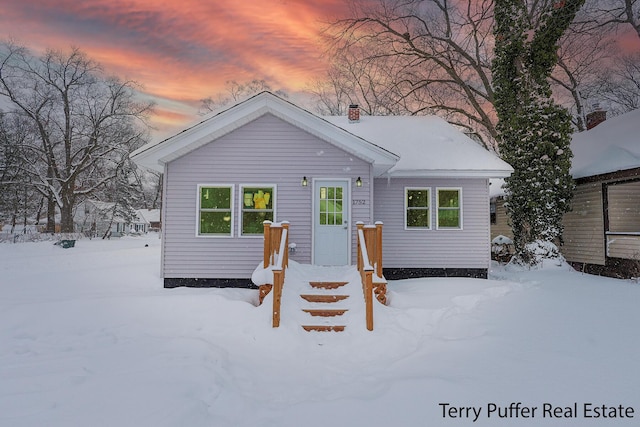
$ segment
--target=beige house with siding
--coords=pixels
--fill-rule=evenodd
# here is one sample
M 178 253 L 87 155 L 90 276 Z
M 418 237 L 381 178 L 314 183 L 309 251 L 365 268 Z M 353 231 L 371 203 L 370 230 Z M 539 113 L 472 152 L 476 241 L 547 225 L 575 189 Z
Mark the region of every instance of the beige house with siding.
M 637 277 L 640 272 L 640 139 L 639 133 L 640 109 L 635 111 L 604 121 L 604 111 L 595 111 L 601 116 L 595 122 L 598 126 L 574 135 L 571 147 L 574 154 L 572 174 L 576 182 L 576 188 L 572 211 L 565 215 L 565 230 L 562 251 L 565 257 L 575 268 L 586 272 L 621 277 Z

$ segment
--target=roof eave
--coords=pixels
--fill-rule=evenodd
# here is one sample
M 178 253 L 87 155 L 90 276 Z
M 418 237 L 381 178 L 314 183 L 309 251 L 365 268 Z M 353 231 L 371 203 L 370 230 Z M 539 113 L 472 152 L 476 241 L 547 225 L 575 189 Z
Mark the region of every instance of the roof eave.
M 391 170 L 383 176 L 402 178 L 504 178 L 508 177 L 512 174 L 513 170 L 500 169 L 474 170 L 462 170 L 440 169 L 433 169 L 429 170 Z

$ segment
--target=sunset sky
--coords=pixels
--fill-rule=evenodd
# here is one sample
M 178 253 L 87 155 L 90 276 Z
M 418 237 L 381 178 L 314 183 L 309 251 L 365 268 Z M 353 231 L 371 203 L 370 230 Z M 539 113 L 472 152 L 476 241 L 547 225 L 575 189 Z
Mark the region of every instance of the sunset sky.
M 0 39 L 10 38 L 40 54 L 47 48 L 66 50 L 72 46 L 79 47 L 93 59 L 101 63 L 107 72 L 143 85 L 143 94 L 158 102 L 152 124 L 156 127 L 155 136 L 164 136 L 181 130 L 194 119 L 201 99 L 222 92 L 226 81 L 267 80 L 274 89 L 283 89 L 294 98 L 316 79 L 322 77 L 327 62 L 321 57 L 320 31 L 327 22 L 349 14 L 346 0 L 43 0 L 0 0 Z M 630 37 L 621 36 L 620 45 L 627 51 L 640 50 L 640 44 L 635 34 Z
M 325 70 L 318 36 L 324 23 L 347 12 L 345 0 L 181 0 L 177 1 L 140 0 L 0 0 L 0 39 L 12 38 L 38 54 L 47 48 L 64 49 L 77 46 L 103 65 L 107 72 L 143 84 L 145 93 L 157 101 L 157 116 L 154 121 L 159 133 L 180 129 L 193 118 L 200 99 L 220 92 L 228 80 L 247 81 L 255 78 L 268 80 L 274 89 L 284 89 L 289 92 L 301 91 Z

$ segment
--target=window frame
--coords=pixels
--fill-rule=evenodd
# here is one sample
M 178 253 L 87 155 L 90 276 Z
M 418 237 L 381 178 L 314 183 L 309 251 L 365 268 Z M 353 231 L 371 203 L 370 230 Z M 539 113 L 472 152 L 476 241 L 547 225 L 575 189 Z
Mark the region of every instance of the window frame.
M 435 224 L 437 230 L 463 230 L 463 191 L 462 187 L 436 187 L 435 195 L 436 199 L 436 210 L 435 215 L 436 219 Z M 459 212 L 459 227 L 444 227 L 439 225 L 440 210 L 441 208 L 439 202 L 440 201 L 439 194 L 440 191 L 458 191 L 458 202 L 459 206 L 456 208 L 443 207 L 442 209 L 446 209 L 450 210 L 457 209 Z
M 235 186 L 232 184 L 226 184 L 213 183 L 209 184 L 197 184 L 196 201 L 196 216 L 195 233 L 197 238 L 234 238 L 235 218 L 235 208 L 234 204 L 235 202 L 234 195 Z M 228 188 L 230 191 L 230 202 L 229 209 L 231 217 L 230 224 L 230 232 L 222 234 L 223 233 L 201 233 L 200 227 L 201 219 L 201 214 L 203 210 L 201 207 L 201 190 L 204 188 Z M 227 211 L 227 209 L 221 210 L 204 209 L 206 212 Z
M 272 222 L 276 222 L 277 216 L 277 184 L 239 184 L 238 210 L 238 236 L 245 238 L 263 238 L 264 232 L 253 234 L 243 233 L 243 215 L 245 211 L 244 206 L 244 188 L 272 188 L 272 193 L 271 197 L 273 217 Z
M 404 187 L 404 229 L 409 231 L 416 230 L 433 230 L 433 224 L 432 195 L 431 187 Z M 409 226 L 407 221 L 409 208 L 408 203 L 408 192 L 411 190 L 416 190 L 427 191 L 427 197 L 428 205 L 426 209 L 428 213 L 429 224 L 428 227 Z M 419 208 L 411 208 L 417 210 L 421 208 Z

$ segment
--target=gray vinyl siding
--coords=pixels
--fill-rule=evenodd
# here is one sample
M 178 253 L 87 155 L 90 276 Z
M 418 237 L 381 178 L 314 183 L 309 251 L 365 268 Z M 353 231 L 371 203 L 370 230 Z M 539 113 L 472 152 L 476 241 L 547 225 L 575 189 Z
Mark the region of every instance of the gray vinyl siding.
M 302 263 L 311 263 L 311 247 L 313 178 L 351 178 L 352 198 L 366 200 L 366 204 L 351 206 L 352 228 L 358 220 L 370 222 L 371 170 L 370 164 L 274 116 L 268 114 L 168 164 L 166 168 L 164 227 L 163 273 L 165 278 L 248 278 L 263 258 L 263 236 L 238 236 L 240 184 L 273 184 L 277 186 L 275 205 L 275 221 L 290 221 L 290 243 L 296 243 L 296 251 L 289 259 Z M 226 184 L 234 186 L 234 237 L 196 237 L 197 210 L 197 184 Z M 356 189 L 355 180 L 360 175 L 364 186 Z M 309 187 L 300 186 L 303 175 L 309 180 Z M 355 260 L 355 248 L 351 257 Z
M 609 232 L 612 232 L 607 237 L 607 255 L 610 257 L 632 259 L 640 259 L 640 182 L 631 182 L 629 183 L 617 184 L 608 186 L 608 204 L 609 226 Z M 618 233 L 629 233 L 627 234 L 616 234 Z
M 564 231 L 563 235 L 564 243 L 561 249 L 563 254 L 568 261 L 600 265 L 605 265 L 604 228 L 602 186 L 600 182 L 577 185 L 572 203 L 572 211 L 565 214 L 563 219 Z
M 488 268 L 490 261 L 489 185 L 487 179 L 444 179 L 392 178 L 393 179 L 375 179 L 374 198 L 374 220 L 383 222 L 383 264 L 385 268 Z M 462 187 L 462 208 L 463 230 L 436 230 L 436 187 Z M 431 188 L 431 230 L 405 230 L 404 223 L 405 207 L 404 192 L 406 187 Z

